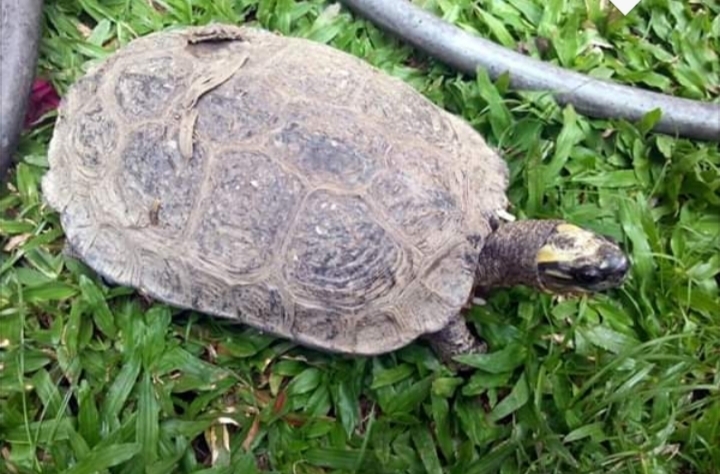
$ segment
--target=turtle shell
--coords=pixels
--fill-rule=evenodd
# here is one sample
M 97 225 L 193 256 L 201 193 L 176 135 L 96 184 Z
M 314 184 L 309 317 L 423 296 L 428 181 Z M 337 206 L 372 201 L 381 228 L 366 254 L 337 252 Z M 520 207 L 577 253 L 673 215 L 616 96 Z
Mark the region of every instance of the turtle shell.
M 235 320 L 304 345 L 335 352 L 371 355 L 398 349 L 422 335 L 442 329 L 461 309 L 471 295 L 478 257 L 495 211 L 506 208 L 507 165 L 468 124 L 436 106 L 409 85 L 342 51 L 304 39 L 284 37 L 256 28 L 212 25 L 155 33 L 131 42 L 91 69 L 71 87 L 61 105 L 49 151 L 50 168 L 42 183 L 46 202 L 59 213 L 68 244 L 95 271 L 118 284 L 133 287 L 171 305 Z

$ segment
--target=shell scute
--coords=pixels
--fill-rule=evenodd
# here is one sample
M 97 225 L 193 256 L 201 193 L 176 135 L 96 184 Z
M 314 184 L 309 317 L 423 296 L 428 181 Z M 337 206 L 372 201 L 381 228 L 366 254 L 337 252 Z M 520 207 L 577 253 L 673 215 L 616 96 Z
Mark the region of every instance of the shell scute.
M 195 146 L 191 157 L 183 157 L 178 144 L 180 140 L 178 128 L 160 123 L 148 123 L 141 127 L 132 131 L 121 154 L 122 161 L 120 175 L 115 184 L 126 211 L 136 216 L 136 225 L 143 225 L 161 229 L 165 235 L 177 238 L 188 223 L 191 214 L 199 197 L 200 188 L 207 163 L 208 155 L 202 146 Z
M 199 257 L 209 262 L 212 268 L 242 275 L 263 269 L 276 255 L 305 192 L 302 182 L 291 173 L 285 170 L 266 155 L 257 151 L 229 149 L 215 156 L 206 191 L 198 204 L 199 208 L 195 228 L 190 237 L 191 244 Z
M 247 142 L 259 137 L 261 138 L 279 125 L 280 119 L 286 99 L 274 90 L 263 86 L 261 81 L 257 78 L 250 80 L 245 76 L 236 76 L 220 86 L 197 104 L 198 115 L 196 133 L 200 136 L 219 145 Z
M 287 109 L 283 126 L 273 134 L 267 146 L 273 150 L 274 156 L 300 172 L 307 180 L 317 186 L 331 185 L 348 191 L 355 190 L 367 184 L 383 165 L 384 157 L 390 147 L 388 141 L 370 126 L 363 126 L 362 118 L 351 111 L 340 109 L 329 111 L 328 115 L 333 117 L 332 122 L 312 111 L 318 109 L 311 103 L 293 103 Z
M 321 190 L 309 195 L 299 214 L 284 254 L 284 277 L 290 291 L 295 295 L 306 300 L 315 301 L 328 308 L 349 310 L 364 307 L 398 292 L 412 271 L 412 262 L 402 245 L 381 225 L 374 220 L 367 204 L 358 196 L 337 194 L 329 191 Z

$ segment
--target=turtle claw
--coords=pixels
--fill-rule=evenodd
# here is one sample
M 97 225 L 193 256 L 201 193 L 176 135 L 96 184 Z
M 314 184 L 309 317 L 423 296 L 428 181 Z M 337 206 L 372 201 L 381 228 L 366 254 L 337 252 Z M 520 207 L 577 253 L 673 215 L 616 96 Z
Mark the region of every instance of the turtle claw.
M 501 209 L 497 211 L 497 216 L 502 220 L 508 222 L 513 222 L 517 220 L 517 217 L 503 209 Z

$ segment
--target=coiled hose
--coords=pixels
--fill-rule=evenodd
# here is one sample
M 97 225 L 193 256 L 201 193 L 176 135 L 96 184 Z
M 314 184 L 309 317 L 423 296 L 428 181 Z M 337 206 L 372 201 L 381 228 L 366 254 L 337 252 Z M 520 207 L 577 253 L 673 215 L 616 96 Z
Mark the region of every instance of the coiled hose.
M 29 97 L 35 73 L 41 32 L 42 0 L 0 0 L 0 181 L 3 180 L 8 169 L 23 125 Z
M 720 104 L 707 103 L 666 95 L 595 78 L 559 67 L 516 52 L 466 32 L 415 5 L 408 0 L 339 0 L 347 7 L 379 27 L 425 53 L 468 75 L 474 75 L 479 67 L 486 69 L 492 80 L 509 71 L 511 86 L 517 90 L 550 91 L 560 104 L 572 104 L 579 113 L 596 118 L 618 118 L 633 122 L 637 121 L 645 114 L 655 109 L 662 110 L 662 116 L 655 127 L 655 131 L 693 139 L 720 142 Z

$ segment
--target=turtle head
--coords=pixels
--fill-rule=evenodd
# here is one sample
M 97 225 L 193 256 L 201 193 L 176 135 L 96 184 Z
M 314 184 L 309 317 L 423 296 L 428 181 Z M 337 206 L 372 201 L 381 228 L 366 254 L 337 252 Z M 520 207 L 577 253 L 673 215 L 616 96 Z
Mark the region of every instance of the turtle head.
M 476 274 L 476 288 L 481 294 L 493 288 L 523 285 L 551 293 L 568 295 L 598 292 L 618 287 L 624 282 L 629 269 L 629 261 L 619 245 L 609 238 L 560 220 L 540 219 L 530 219 L 499 225 L 488 237 L 482 249 Z
M 602 291 L 617 287 L 623 283 L 629 270 L 629 261 L 625 254 L 615 242 L 609 238 L 567 223 L 561 222 L 554 226 L 535 256 L 539 285 L 544 289 L 553 293 L 585 293 Z

